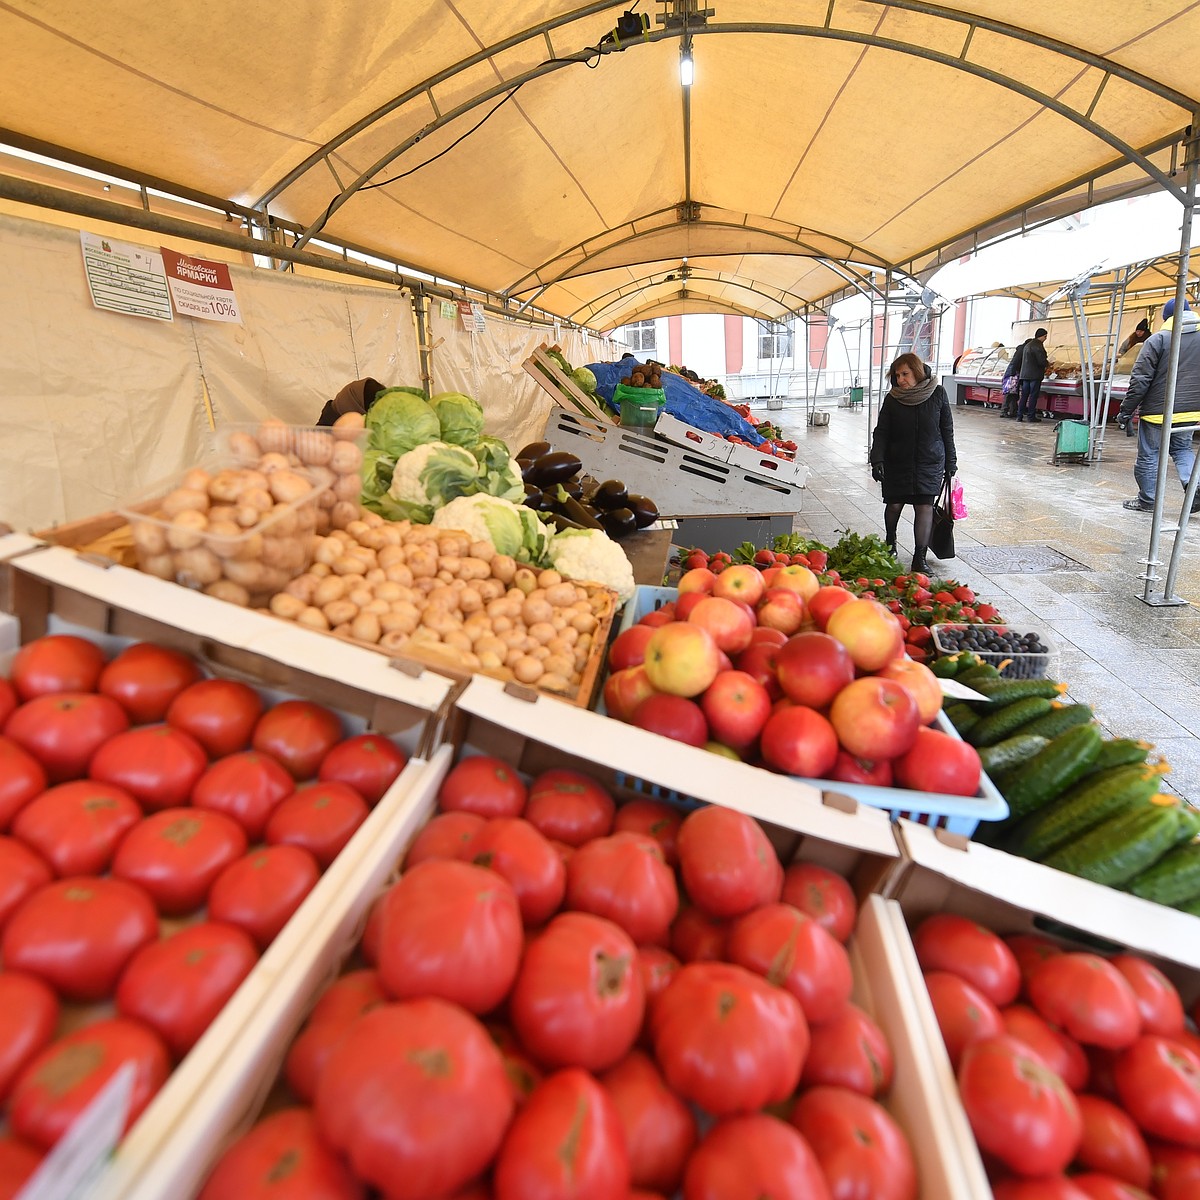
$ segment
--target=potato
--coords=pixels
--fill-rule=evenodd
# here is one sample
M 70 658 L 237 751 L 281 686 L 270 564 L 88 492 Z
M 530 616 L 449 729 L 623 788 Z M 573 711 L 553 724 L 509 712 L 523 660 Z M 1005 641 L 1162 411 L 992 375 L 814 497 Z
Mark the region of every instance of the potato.
M 554 608 L 570 607 L 576 600 L 573 584 L 559 582 L 545 587 L 545 598 Z M 552 572 L 542 572 L 543 576 Z
M 515 560 L 511 556 L 497 554 L 491 559 L 490 568 L 492 577 L 507 585 L 513 581 L 517 569 Z
M 211 477 L 208 471 L 200 467 L 194 467 L 185 472 L 180 486 L 184 489 L 200 491 L 206 494 Z
M 557 571 L 550 569 L 543 569 L 538 576 L 538 588 L 547 589 L 563 583 L 562 577 Z
M 361 608 L 375 599 L 375 594 L 371 588 L 365 584 L 354 587 L 346 593 L 346 598 L 352 601 Z M 386 607 L 388 602 L 384 602 Z
M 141 561 L 141 568 L 144 572 L 165 580 L 175 580 L 176 576 L 174 557 L 169 553 L 165 552 L 148 556 Z
M 300 601 L 302 607 L 311 604 L 314 593 L 320 582 L 319 578 L 310 573 L 305 573 L 293 579 L 285 586 L 284 593 Z
M 230 434 L 227 445 L 230 453 L 241 462 L 247 464 L 256 463 L 262 454 L 263 449 L 252 435 L 243 431 L 236 431 Z
M 518 682 L 529 684 L 535 683 L 544 674 L 544 667 L 538 659 L 527 655 L 518 658 L 512 665 L 513 673 Z
M 324 578 L 332 573 L 329 565 L 322 563 L 313 563 L 310 567 L 308 573 L 320 579 Z
M 256 438 L 263 451 L 269 453 L 285 453 L 292 449 L 292 431 L 285 422 L 277 418 L 269 418 L 260 423 L 256 432 Z
M 139 557 L 162 555 L 167 549 L 166 531 L 156 522 L 148 520 L 134 520 L 131 524 L 131 532 L 134 545 L 139 553 Z
M 324 431 L 303 429 L 295 431 L 293 449 L 304 465 L 325 468 L 333 456 L 335 445 L 333 437 Z
M 242 548 L 242 543 L 238 540 L 244 535 L 244 530 L 233 521 L 209 521 L 207 545 L 218 557 L 232 557 Z
M 263 474 L 268 476 L 276 471 L 285 470 L 290 471 L 294 464 L 287 455 L 281 452 L 268 452 L 263 454 L 257 465 L 257 469 Z
M 537 574 L 531 568 L 522 566 L 515 571 L 512 582 L 518 588 L 527 596 L 537 588 Z
M 572 655 L 552 653 L 542 660 L 544 668 L 547 673 L 556 674 L 568 679 L 574 674 L 574 661 Z
M 352 441 L 338 441 L 327 464 L 337 475 L 353 476 L 356 480 L 363 461 L 362 452 L 357 444 Z
M 340 440 L 349 440 L 356 439 L 360 436 L 365 424 L 364 413 L 350 412 L 342 415 L 333 423 L 332 432 L 334 438 Z
M 212 500 L 226 504 L 236 504 L 247 486 L 243 472 L 237 469 L 228 468 L 218 471 L 211 479 L 208 486 L 208 493 Z
M 268 479 L 268 490 L 275 501 L 284 504 L 290 504 L 308 495 L 313 489 L 312 482 L 294 471 L 281 469 L 272 473 Z
M 382 529 L 386 527 L 390 527 L 390 523 L 377 513 L 364 510 L 363 519 L 366 524 L 373 529 Z
M 315 607 L 307 607 L 296 618 L 297 623 L 307 627 L 327 631 L 329 627 L 329 623 L 321 610 Z
M 361 493 L 361 481 L 357 474 L 339 476 L 331 487 L 338 500 L 354 503 L 356 508 L 358 508 L 357 502 Z
M 343 598 L 346 594 L 347 588 L 344 580 L 336 575 L 330 575 L 328 578 L 322 579 L 314 590 L 312 598 L 312 604 L 320 608 L 333 601 Z
M 206 594 L 223 601 L 247 608 L 250 603 L 250 595 L 246 588 L 227 579 L 222 579 L 210 584 L 203 589 Z
M 383 633 L 379 643 L 380 647 L 386 650 L 401 653 L 411 637 L 410 633 L 396 630 Z
M 490 564 L 491 560 L 495 557 L 496 553 L 495 546 L 489 541 L 482 540 L 473 542 L 469 545 L 468 553 L 470 557 Z
M 357 640 L 374 644 L 379 642 L 383 632 L 379 615 L 372 612 L 361 612 L 351 621 L 350 636 Z
M 166 534 L 166 542 L 172 549 L 184 551 L 201 546 L 208 523 L 204 513 L 194 510 L 184 510 L 175 515 Z
M 221 561 L 211 551 L 198 546 L 180 551 L 175 557 L 176 577 L 184 586 L 199 587 L 214 583 L 222 578 L 223 570 Z
M 352 622 L 359 613 L 358 606 L 348 599 L 338 599 L 325 604 L 321 609 L 331 626 Z
M 246 587 L 252 591 L 264 590 L 265 582 L 267 578 L 266 569 L 260 562 L 231 559 L 225 561 L 224 569 L 226 577 Z
M 532 597 L 524 602 L 521 611 L 522 618 L 526 625 L 531 627 L 536 624 L 549 624 L 554 612 L 552 606 L 544 599 L 536 599 Z M 553 636 L 552 632 L 549 636 Z
M 330 511 L 330 520 L 334 529 L 343 529 L 345 525 L 357 518 L 361 507 L 355 502 L 345 499 L 338 499 Z M 357 496 L 356 492 L 355 501 Z
M 192 488 L 180 487 L 167 494 L 161 502 L 161 511 L 165 517 L 172 518 L 181 513 L 188 511 L 206 512 L 210 506 L 210 499 L 206 492 Z

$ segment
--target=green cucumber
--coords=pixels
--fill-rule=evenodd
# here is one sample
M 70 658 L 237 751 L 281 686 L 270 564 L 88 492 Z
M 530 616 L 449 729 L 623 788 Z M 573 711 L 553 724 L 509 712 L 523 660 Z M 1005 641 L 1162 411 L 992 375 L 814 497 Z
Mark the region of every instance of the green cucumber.
M 1187 844 L 1174 848 L 1129 883 L 1128 890 L 1134 895 L 1164 905 L 1175 905 L 1195 899 L 1200 899 L 1200 842 L 1191 841 Z
M 1085 704 L 1053 702 L 1051 711 L 1044 716 L 1027 724 L 1021 732 L 1025 734 L 1038 734 L 1052 740 L 1076 725 L 1085 724 L 1093 719 L 1094 713 L 1091 707 Z
M 1105 821 L 1134 806 L 1144 803 L 1157 792 L 1162 772 L 1159 768 L 1140 764 L 1131 764 L 1088 775 L 1063 794 L 1054 802 L 1029 817 L 1011 843 L 1012 852 L 1028 858 L 1042 859 Z
M 973 668 L 963 671 L 955 676 L 956 681 L 970 687 L 975 688 L 977 683 L 1000 679 L 1000 671 L 989 663 L 982 663 Z
M 1125 738 L 1107 739 L 1103 744 L 1099 755 L 1093 766 L 1093 773 L 1120 766 L 1144 763 L 1153 746 L 1149 743 L 1137 739 Z
M 975 701 L 975 704 L 987 713 L 1021 700 L 1031 697 L 1041 697 L 1054 701 L 1067 689 L 1065 684 L 1046 679 L 1029 679 L 1017 680 L 1000 679 L 992 681 L 982 681 L 974 685 L 974 689 L 987 697 L 986 702 Z
M 1018 768 L 1049 744 L 1049 737 L 1023 731 L 1016 735 L 982 749 L 979 753 L 982 768 L 987 775 L 994 780 L 998 776 Z
M 1069 729 L 1051 742 L 1021 766 L 1006 780 L 1003 795 L 1008 803 L 1011 816 L 1022 817 L 1038 809 L 1067 789 L 1084 775 L 1098 754 L 1102 741 L 1100 728 L 1093 724 L 1085 724 Z
M 958 732 L 964 736 L 968 730 L 980 720 L 980 715 L 964 702 L 956 702 L 946 706 L 943 710 L 947 718 Z
M 1046 697 L 1031 696 L 1017 701 L 985 716 L 965 733 L 965 739 L 978 748 L 992 745 L 1014 734 L 1027 722 L 1044 715 L 1050 711 L 1051 701 Z
M 1178 826 L 1178 805 L 1161 805 L 1151 802 L 1109 819 L 1044 859 L 1045 865 L 1098 883 L 1115 886 L 1133 879 L 1163 855 L 1173 842 Z
M 1178 903 L 1172 906 L 1177 909 L 1188 914 L 1200 917 L 1200 896 L 1183 902 Z
M 1200 834 L 1200 809 L 1186 801 L 1181 804 L 1179 830 L 1177 836 L 1176 845 L 1184 845 L 1190 842 Z

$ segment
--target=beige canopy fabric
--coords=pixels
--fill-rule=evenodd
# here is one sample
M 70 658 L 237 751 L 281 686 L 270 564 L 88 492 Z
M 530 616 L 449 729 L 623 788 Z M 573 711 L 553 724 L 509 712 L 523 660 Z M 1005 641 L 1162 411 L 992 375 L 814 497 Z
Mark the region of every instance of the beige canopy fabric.
M 1178 188 L 1179 136 L 1200 108 L 1200 7 L 1192 0 L 981 0 L 941 6 L 917 0 L 671 0 L 631 5 L 648 18 L 643 36 L 612 34 L 630 0 L 376 0 L 369 5 L 211 0 L 200 5 L 118 0 L 6 0 L 0 7 L 0 141 L 108 165 L 113 172 L 257 210 L 289 239 L 368 247 L 382 258 L 603 329 L 662 313 L 716 311 L 779 319 L 845 289 L 879 287 L 889 266 L 921 278 L 985 238 L 1147 186 Z M 685 39 L 694 51 L 695 84 L 684 90 L 677 69 Z

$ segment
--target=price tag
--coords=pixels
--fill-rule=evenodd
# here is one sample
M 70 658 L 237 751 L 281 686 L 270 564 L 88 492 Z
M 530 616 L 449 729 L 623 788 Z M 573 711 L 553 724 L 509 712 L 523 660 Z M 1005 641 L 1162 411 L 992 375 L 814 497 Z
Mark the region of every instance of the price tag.
M 166 321 L 174 320 L 162 258 L 158 251 L 81 231 L 81 246 L 88 285 L 93 304 L 98 309 Z
M 958 700 L 970 700 L 985 701 L 987 697 L 971 688 L 952 679 L 939 679 L 943 696 Z
M 458 313 L 464 329 L 468 332 L 481 333 L 485 331 L 486 323 L 482 305 L 478 303 L 462 300 L 457 302 Z
M 171 297 L 176 312 L 180 315 L 215 321 L 242 324 L 242 318 L 227 264 L 187 256 L 163 247 L 161 253 Z
M 457 314 L 457 308 L 454 302 L 449 300 L 440 300 L 440 316 L 444 319 L 453 320 Z

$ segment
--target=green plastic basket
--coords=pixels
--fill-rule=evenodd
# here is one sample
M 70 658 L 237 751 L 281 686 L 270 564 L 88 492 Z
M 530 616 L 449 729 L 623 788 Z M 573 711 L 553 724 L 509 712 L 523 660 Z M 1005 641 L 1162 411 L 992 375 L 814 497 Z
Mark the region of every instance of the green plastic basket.
M 635 388 L 619 383 L 614 391 L 613 402 L 620 410 L 620 425 L 627 427 L 652 427 L 665 406 L 665 393 L 664 389 Z

